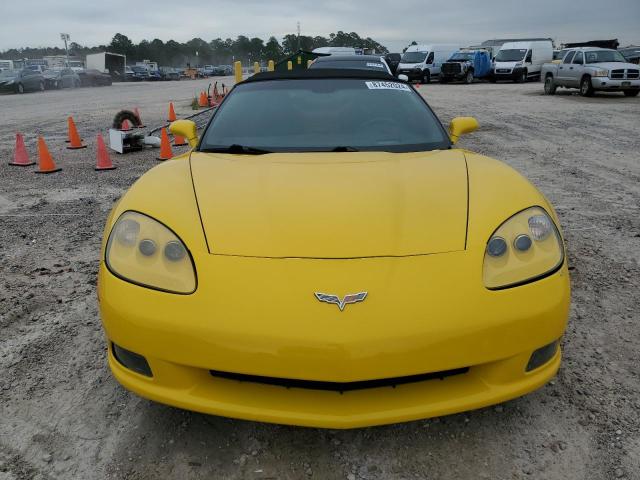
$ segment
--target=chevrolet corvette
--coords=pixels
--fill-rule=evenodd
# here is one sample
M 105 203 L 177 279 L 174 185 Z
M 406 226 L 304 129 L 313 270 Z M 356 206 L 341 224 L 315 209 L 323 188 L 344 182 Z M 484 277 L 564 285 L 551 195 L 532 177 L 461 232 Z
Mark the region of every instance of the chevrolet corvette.
M 561 362 L 560 344 L 568 317 L 570 290 L 565 249 L 556 213 L 542 193 L 506 163 L 456 147 L 459 137 L 479 127 L 472 117 L 453 118 L 447 130 L 414 87 L 381 71 L 314 69 L 303 71 L 259 73 L 236 85 L 220 105 L 199 137 L 194 122 L 177 120 L 170 131 L 187 138 L 192 150 L 148 170 L 121 198 L 107 218 L 99 270 L 98 296 L 107 345 L 108 364 L 118 383 L 145 398 L 184 409 L 242 419 L 313 427 L 350 428 L 407 421 L 475 409 L 518 397 L 541 387 L 554 376 Z

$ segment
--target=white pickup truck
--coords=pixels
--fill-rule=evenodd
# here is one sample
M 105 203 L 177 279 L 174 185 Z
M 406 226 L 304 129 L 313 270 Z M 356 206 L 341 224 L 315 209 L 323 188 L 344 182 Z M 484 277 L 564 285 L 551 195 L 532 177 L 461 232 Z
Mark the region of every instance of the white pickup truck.
M 560 63 L 547 63 L 542 66 L 541 79 L 544 83 L 544 92 L 549 95 L 553 95 L 558 87 L 573 88 L 578 88 L 582 96 L 591 96 L 596 91 L 622 91 L 625 96 L 634 97 L 640 93 L 640 66 L 626 62 L 621 53 L 615 50 L 592 47 L 582 47 L 568 50 Z

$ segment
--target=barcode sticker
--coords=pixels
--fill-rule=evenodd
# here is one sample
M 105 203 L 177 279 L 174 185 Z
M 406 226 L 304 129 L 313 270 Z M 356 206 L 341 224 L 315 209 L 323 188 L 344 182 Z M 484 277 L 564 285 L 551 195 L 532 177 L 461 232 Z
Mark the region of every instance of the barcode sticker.
M 411 90 L 409 86 L 401 83 L 384 81 L 367 81 L 365 83 L 369 89 L 385 89 L 405 91 L 410 92 Z

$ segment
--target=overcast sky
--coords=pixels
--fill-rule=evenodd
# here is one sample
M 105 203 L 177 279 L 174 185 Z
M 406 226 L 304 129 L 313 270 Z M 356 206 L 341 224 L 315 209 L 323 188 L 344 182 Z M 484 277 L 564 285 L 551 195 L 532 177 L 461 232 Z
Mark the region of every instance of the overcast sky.
M 183 3 L 165 0 L 0 0 L 0 50 L 17 47 L 61 45 L 59 32 L 70 33 L 72 41 L 89 46 L 109 43 L 115 32 L 125 34 L 135 42 L 157 38 L 183 42 L 195 37 L 205 39 L 236 37 L 240 34 L 267 39 L 271 34 L 279 38 L 296 30 L 296 22 L 300 21 L 303 35 L 325 35 L 340 30 L 371 37 L 396 52 L 413 40 L 420 43 L 451 42 L 468 45 L 492 38 L 533 36 L 550 37 L 559 42 L 618 38 L 621 45 L 640 44 L 640 0 L 532 0 L 397 0 L 239 0 L 220 2 L 213 0 L 192 0 Z

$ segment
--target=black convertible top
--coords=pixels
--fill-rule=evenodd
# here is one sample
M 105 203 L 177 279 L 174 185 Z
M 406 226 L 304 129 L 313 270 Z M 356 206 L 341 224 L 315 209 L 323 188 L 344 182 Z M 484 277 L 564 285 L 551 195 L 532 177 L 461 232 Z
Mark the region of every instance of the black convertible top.
M 327 69 L 313 69 L 267 72 L 257 73 L 246 79 L 241 83 L 248 83 L 273 80 L 300 79 L 310 79 L 351 78 L 373 80 L 392 81 L 402 83 L 407 83 L 385 72 L 381 72 L 370 70 L 346 69 Z

